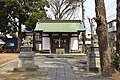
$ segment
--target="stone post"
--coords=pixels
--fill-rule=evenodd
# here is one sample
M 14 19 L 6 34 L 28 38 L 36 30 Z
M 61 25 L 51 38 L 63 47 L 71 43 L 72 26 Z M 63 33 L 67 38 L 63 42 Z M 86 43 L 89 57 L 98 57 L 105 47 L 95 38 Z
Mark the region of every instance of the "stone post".
M 32 70 L 36 70 L 38 68 L 35 64 L 34 58 L 35 56 L 34 50 L 33 52 L 32 49 L 33 48 L 31 44 L 30 45 L 30 40 L 31 39 L 27 38 L 23 41 L 23 46 L 21 46 L 21 48 L 19 58 L 18 68 L 13 69 L 16 71 L 23 71 Z
M 32 50 L 32 47 L 30 46 L 22 46 L 21 49 L 20 56 L 19 54 L 19 59 L 18 68 L 13 69 L 16 71 L 22 71 L 35 70 L 37 69 L 37 66 L 35 65 L 34 58 L 35 54 Z
M 88 71 L 99 71 L 100 73 L 100 60 L 99 47 L 90 47 L 88 54 L 88 60 L 87 64 L 88 68 Z

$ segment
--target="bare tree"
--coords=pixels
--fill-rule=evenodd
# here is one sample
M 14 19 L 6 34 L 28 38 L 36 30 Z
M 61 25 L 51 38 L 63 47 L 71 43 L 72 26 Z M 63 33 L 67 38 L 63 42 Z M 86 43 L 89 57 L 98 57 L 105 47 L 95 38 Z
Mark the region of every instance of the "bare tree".
M 78 4 L 79 0 L 48 0 L 48 2 L 50 6 L 50 8 L 54 16 L 55 20 L 66 20 L 66 19 L 70 20 L 75 12 L 76 12 L 77 8 L 81 5 L 80 4 L 79 2 Z
M 95 7 L 96 15 L 97 29 L 96 30 L 98 37 L 99 50 L 100 54 L 101 67 L 101 71 L 103 76 L 112 76 L 112 70 L 113 72 L 112 68 L 111 53 L 109 49 L 108 36 L 108 30 L 107 26 L 106 13 L 105 7 L 104 0 L 95 0 Z

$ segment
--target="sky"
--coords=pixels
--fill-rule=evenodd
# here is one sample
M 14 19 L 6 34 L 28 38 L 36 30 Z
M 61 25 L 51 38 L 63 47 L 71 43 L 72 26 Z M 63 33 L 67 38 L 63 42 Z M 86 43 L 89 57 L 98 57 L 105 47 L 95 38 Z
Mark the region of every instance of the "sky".
M 88 18 L 92 18 L 95 17 L 95 4 L 94 0 L 87 0 L 84 2 L 85 16 L 85 25 L 87 29 L 88 32 L 90 32 L 90 25 L 88 19 Z M 108 22 L 112 20 L 116 19 L 116 0 L 104 0 L 106 9 L 107 22 Z M 82 20 L 82 13 L 81 6 L 76 12 L 74 15 L 74 19 L 77 20 Z M 51 16 L 54 21 L 54 19 L 53 14 L 52 14 L 50 10 L 49 9 L 47 13 L 50 18 Z
M 91 18 L 95 17 L 95 7 L 94 0 L 86 0 L 85 4 L 84 2 L 85 12 L 85 20 L 87 31 L 90 31 L 89 20 L 88 22 L 88 17 Z M 108 22 L 112 20 L 116 19 L 116 0 L 104 0 L 106 9 L 107 22 Z

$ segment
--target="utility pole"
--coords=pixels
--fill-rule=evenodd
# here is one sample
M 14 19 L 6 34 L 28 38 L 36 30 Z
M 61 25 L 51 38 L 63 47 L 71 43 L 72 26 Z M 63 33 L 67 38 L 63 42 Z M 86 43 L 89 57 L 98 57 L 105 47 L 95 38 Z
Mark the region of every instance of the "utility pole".
M 84 25 L 85 21 L 85 16 L 84 18 L 85 14 L 84 12 L 85 12 L 84 6 L 84 2 L 87 0 L 81 0 L 82 12 L 82 20 Z
M 82 12 L 82 21 L 85 28 L 85 18 L 84 15 L 85 17 L 84 10 L 85 12 L 84 6 L 84 2 L 87 0 L 81 0 Z M 83 36 L 82 43 L 83 41 L 82 52 L 85 53 L 86 53 L 86 48 L 85 44 L 86 36 L 85 37 L 86 33 L 84 32 L 82 32 L 82 38 Z

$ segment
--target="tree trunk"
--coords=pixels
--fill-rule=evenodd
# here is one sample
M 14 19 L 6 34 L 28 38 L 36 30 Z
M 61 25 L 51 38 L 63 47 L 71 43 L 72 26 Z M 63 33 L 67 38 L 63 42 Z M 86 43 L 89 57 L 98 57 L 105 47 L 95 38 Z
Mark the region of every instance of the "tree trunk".
M 117 22 L 116 26 L 117 32 L 116 34 L 117 40 L 116 46 L 117 54 L 119 54 L 120 57 L 120 0 L 117 0 Z
M 21 15 L 19 13 L 19 20 L 18 33 L 18 44 L 17 51 L 21 52 L 20 51 L 22 38 L 21 27 Z
M 21 31 L 18 31 L 18 44 L 17 51 L 20 52 L 21 44 Z
M 104 0 L 95 0 L 95 6 L 96 16 L 97 28 L 96 33 L 97 31 L 98 39 L 99 49 L 100 55 L 101 67 L 101 71 L 103 76 L 112 76 L 112 70 L 111 57 L 111 53 L 109 49 L 108 36 L 108 30 L 107 26 L 106 13 L 104 2 Z

